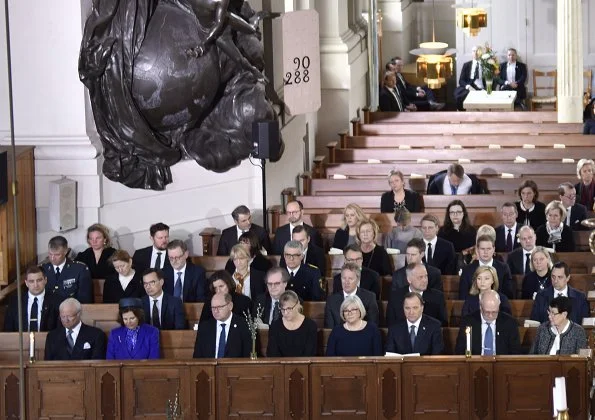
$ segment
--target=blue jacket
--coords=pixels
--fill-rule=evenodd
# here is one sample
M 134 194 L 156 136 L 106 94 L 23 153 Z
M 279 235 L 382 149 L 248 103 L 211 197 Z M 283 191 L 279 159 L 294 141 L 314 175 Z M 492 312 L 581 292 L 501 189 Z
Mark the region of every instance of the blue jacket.
M 127 327 L 124 326 L 113 329 L 110 334 L 107 348 L 106 359 L 111 360 L 120 360 L 133 359 L 137 360 L 146 359 L 157 359 L 160 357 L 159 340 L 159 330 L 148 324 L 141 324 L 139 330 L 136 345 L 134 351 L 130 352 L 126 343 L 126 339 Z

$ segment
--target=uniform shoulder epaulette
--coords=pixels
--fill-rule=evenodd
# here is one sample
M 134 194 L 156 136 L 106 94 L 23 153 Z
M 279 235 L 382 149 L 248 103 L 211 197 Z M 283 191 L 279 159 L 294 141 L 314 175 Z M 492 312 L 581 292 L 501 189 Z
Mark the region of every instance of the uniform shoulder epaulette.
M 74 260 L 74 261 L 71 262 L 74 264 L 76 264 L 84 266 L 86 270 L 87 269 L 88 271 L 88 266 L 83 262 Z
M 308 266 L 315 269 L 319 269 L 319 267 L 310 263 L 307 263 L 307 267 Z

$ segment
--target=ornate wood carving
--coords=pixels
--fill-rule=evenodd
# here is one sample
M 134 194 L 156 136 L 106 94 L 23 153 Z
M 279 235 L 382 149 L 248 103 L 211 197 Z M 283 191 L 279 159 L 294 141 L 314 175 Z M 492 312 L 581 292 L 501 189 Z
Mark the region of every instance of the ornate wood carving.
M 195 384 L 196 418 L 199 419 L 206 419 L 213 415 L 211 404 L 211 395 L 212 381 L 209 375 L 202 369 L 198 375 L 196 375 Z
M 485 419 L 489 414 L 489 408 L 490 382 L 491 378 L 487 370 L 481 367 L 473 372 L 473 397 L 474 401 L 473 408 L 474 414 L 480 419 Z
M 103 420 L 115 420 L 117 417 L 118 411 L 116 399 L 117 395 L 117 388 L 115 379 L 108 371 L 101 376 L 101 383 L 100 387 L 101 397 L 100 413 Z
M 20 402 L 19 395 L 19 378 L 14 373 L 10 373 L 10 374 L 6 376 L 4 383 L 4 391 L 3 396 L 0 400 L 3 400 L 4 406 L 5 407 L 4 414 L 6 419 L 19 419 L 19 406 Z
M 397 379 L 393 370 L 389 368 L 383 371 L 382 376 L 382 402 L 381 400 L 382 413 L 385 418 L 390 419 L 394 418 L 397 413 L 397 405 L 399 402 L 396 397 L 397 395 Z
M 298 369 L 294 369 L 292 373 L 290 374 L 288 382 L 289 394 L 289 413 L 292 419 L 301 419 L 305 418 L 305 406 L 304 402 L 305 398 L 304 394 L 307 389 L 307 385 L 304 377 Z

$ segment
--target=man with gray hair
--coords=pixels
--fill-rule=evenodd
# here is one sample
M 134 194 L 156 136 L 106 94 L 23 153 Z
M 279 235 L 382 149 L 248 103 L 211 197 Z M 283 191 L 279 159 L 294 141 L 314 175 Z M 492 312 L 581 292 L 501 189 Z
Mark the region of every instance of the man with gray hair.
M 524 225 L 519 229 L 518 238 L 521 247 L 515 249 L 508 254 L 507 261 L 510 271 L 512 275 L 527 274 L 531 271 L 530 265 L 531 261 L 531 254 L 536 245 L 536 236 L 532 227 L 528 225 Z
M 234 225 L 223 230 L 220 237 L 217 251 L 217 255 L 222 256 L 230 256 L 231 248 L 238 243 L 239 237 L 246 232 L 251 232 L 255 234 L 259 241 L 261 246 L 268 252 L 271 252 L 271 245 L 268 233 L 264 228 L 256 224 L 252 223 L 252 218 L 250 209 L 244 205 L 239 205 L 231 213 L 234 223 Z
M 48 244 L 48 261 L 41 266 L 47 278 L 46 292 L 60 303 L 67 298 L 74 298 L 83 303 L 93 303 L 93 286 L 89 269 L 84 263 L 72 260 L 67 257 L 69 249 L 67 239 L 62 236 L 56 236 L 51 238 Z
M 105 359 L 106 349 L 106 342 L 105 333 L 100 329 L 81 323 L 82 310 L 80 302 L 73 298 L 68 298 L 60 304 L 59 309 L 60 318 L 62 326 L 50 331 L 47 336 L 45 344 L 45 353 L 44 360 L 86 360 L 91 359 L 98 360 Z
M 265 281 L 267 287 L 267 291 L 259 295 L 254 299 L 252 311 L 254 316 L 256 316 L 259 305 L 263 310 L 263 317 L 262 322 L 265 324 L 270 324 L 274 321 L 281 318 L 279 298 L 285 292 L 289 279 L 289 273 L 284 267 L 273 267 L 267 271 Z
M 286 289 L 295 291 L 302 300 L 307 301 L 321 301 L 324 294 L 320 284 L 323 280 L 320 271 L 316 268 L 306 264 L 302 265 L 303 253 L 303 247 L 301 242 L 292 240 L 286 243 L 284 247 L 284 251 L 283 255 L 286 262 L 286 267 L 289 274 L 289 282 Z

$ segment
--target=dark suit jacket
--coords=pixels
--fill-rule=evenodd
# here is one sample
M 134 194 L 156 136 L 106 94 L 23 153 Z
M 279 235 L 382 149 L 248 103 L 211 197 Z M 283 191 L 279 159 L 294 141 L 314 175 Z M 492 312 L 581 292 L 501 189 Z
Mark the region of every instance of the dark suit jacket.
M 294 278 L 289 280 L 286 290 L 294 290 L 303 301 L 319 301 L 323 299 L 323 292 L 320 283 L 322 277 L 319 270 L 308 265 L 301 265 Z
M 405 196 L 404 200 L 405 202 L 405 206 L 410 213 L 423 212 L 424 210 L 424 206 L 423 201 L 419 193 L 411 190 L 405 189 Z M 394 202 L 394 194 L 392 190 L 382 194 L 381 198 L 380 211 L 383 213 L 394 213 L 395 209 Z
M 381 279 L 377 272 L 366 267 L 362 267 L 359 287 L 368 290 L 372 292 L 376 295 L 376 300 L 380 300 Z M 333 293 L 342 292 L 341 274 L 339 273 L 334 276 L 333 281 Z
M 287 242 L 291 240 L 289 224 L 286 224 L 276 229 L 273 244 L 273 255 L 283 255 L 284 247 Z M 321 248 L 323 247 L 322 239 L 319 233 L 311 226 L 305 223 L 303 225 L 307 230 L 309 234 L 310 238 L 310 244 L 314 244 Z
M 442 275 L 452 275 L 457 274 L 457 260 L 453 244 L 448 241 L 438 237 L 432 257 L 432 265 L 440 270 Z M 424 264 L 428 264 L 425 255 L 423 259 Z
M 504 225 L 500 225 L 495 228 L 496 232 L 496 241 L 495 245 L 496 249 L 496 252 L 506 252 L 506 240 L 508 233 L 508 229 Z M 517 222 L 515 232 L 512 232 L 513 250 L 520 247 L 521 245 L 517 238 L 517 234 L 522 226 Z
M 397 101 L 394 95 L 390 91 L 387 87 L 383 86 L 380 90 L 379 95 L 379 110 L 383 112 L 399 112 L 404 111 L 404 109 L 400 109 Z M 403 108 L 407 106 L 409 102 L 405 96 L 399 91 L 401 101 Z
M 349 228 L 341 229 L 340 227 L 335 233 L 335 234 L 332 245 L 333 248 L 337 248 L 342 250 L 347 246 L 349 239 Z
M 447 315 L 444 294 L 440 291 L 428 288 L 423 294 L 424 306 L 423 313 L 440 321 L 443 326 L 447 326 Z M 386 320 L 389 327 L 397 323 L 397 322 L 405 319 L 404 311 L 403 307 L 405 294 L 409 292 L 409 286 L 395 290 L 397 291 L 391 291 L 386 312 Z
M 250 355 L 252 344 L 250 333 L 244 319 L 233 313 L 230 323 L 230 326 L 226 326 L 229 330 L 226 343 L 224 358 L 234 358 L 249 357 Z M 196 358 L 212 358 L 216 357 L 216 335 L 221 333 L 217 329 L 217 322 L 214 318 L 200 324 L 197 333 L 193 357 Z
M 93 290 L 93 285 L 89 270 L 85 264 L 77 261 L 73 261 L 67 258 L 58 280 L 53 266 L 50 262 L 43 264 L 42 268 L 47 278 L 46 290 L 46 294 L 52 296 L 57 300 L 61 301 L 71 297 L 75 298 L 82 304 L 93 303 L 94 299 Z
M 576 202 L 571 208 L 570 221 L 570 225 L 573 230 L 589 230 L 581 224 L 582 220 L 587 219 L 587 210 L 585 206 Z
M 527 66 L 523 63 L 517 61 L 515 67 L 515 81 L 518 86 L 516 89 L 513 89 L 503 83 L 507 80 L 507 69 L 508 63 L 504 62 L 500 64 L 499 84 L 505 89 L 516 90 L 517 92 L 517 99 L 525 99 L 527 95 L 526 94 L 526 87 L 525 85 L 527 77 Z
M 589 304 L 584 293 L 569 286 L 568 287 L 568 296 L 571 301 L 572 310 L 568 318 L 577 324 L 582 325 L 583 318 L 590 316 Z M 531 315 L 531 319 L 542 323 L 548 321 L 547 309 L 548 310 L 550 301 L 554 298 L 554 289 L 552 285 L 537 294 L 534 301 Z
M 60 325 L 59 318 L 59 302 L 46 293 L 44 297 L 43 304 L 41 310 L 41 319 L 38 324 L 40 331 L 50 331 Z M 16 293 L 10 300 L 4 318 L 4 332 L 18 332 L 18 301 Z M 29 331 L 28 298 L 30 294 L 24 290 L 21 297 L 22 309 L 23 331 Z
M 223 230 L 220 237 L 217 251 L 217 255 L 222 256 L 230 256 L 231 248 L 238 243 L 237 226 L 234 225 Z M 255 234 L 258 238 L 261 246 L 267 250 L 267 254 L 271 252 L 271 245 L 269 235 L 264 228 L 256 224 L 252 223 L 249 231 Z
M 103 292 L 103 303 L 118 303 L 122 298 L 133 297 L 141 297 L 146 295 L 142 281 L 142 274 L 137 269 L 133 278 L 124 291 L 122 288 L 118 274 L 108 276 L 105 280 Z
M 440 270 L 438 268 L 431 266 L 427 264 L 424 264 L 426 268 L 428 275 L 428 288 L 443 291 L 443 288 Z M 409 286 L 406 276 L 406 267 L 402 267 L 394 272 L 392 276 L 391 291 L 396 291 L 397 289 Z
M 443 185 L 445 178 L 447 174 L 447 170 L 444 170 L 430 176 L 427 189 L 427 195 L 443 195 Z M 479 180 L 476 175 L 472 174 L 466 174 L 470 179 L 472 184 L 468 194 L 486 194 Z
M 521 208 L 520 200 L 514 203 L 516 204 L 518 214 L 517 219 L 517 223 L 521 225 L 527 224 L 526 221 L 528 221 L 528 224 L 535 230 L 546 223 L 545 208 L 545 204 L 539 201 L 535 201 L 533 211 L 527 212 Z
M 207 283 L 205 270 L 200 266 L 195 265 L 189 261 L 186 264 L 183 287 L 182 300 L 187 303 L 194 302 L 204 302 L 207 294 Z M 164 282 L 163 289 L 165 293 L 173 296 L 174 292 L 176 278 L 178 277 L 172 266 L 168 264 L 164 271 Z
M 268 292 L 264 292 L 257 296 L 252 302 L 252 316 L 255 317 L 259 306 L 263 309 L 262 316 L 262 322 L 268 325 L 269 323 L 272 303 L 272 299 Z
M 512 275 L 521 274 L 526 274 L 524 271 L 525 262 L 524 249 L 521 247 L 515 249 L 508 254 L 507 260 L 507 264 L 509 268 Z
M 510 299 L 515 299 L 514 293 L 516 292 L 516 288 L 513 289 L 513 282 L 510 270 L 506 264 L 494 258 L 492 264 L 498 275 L 499 289 L 497 290 L 505 295 Z M 473 275 L 479 266 L 479 262 L 476 260 L 463 268 L 461 273 L 459 285 L 459 300 L 465 300 L 469 294 L 469 291 L 473 282 Z
M 146 269 L 150 268 L 153 246 L 142 248 L 135 251 L 133 257 L 133 268 L 138 271 L 142 274 Z M 163 270 L 164 270 L 171 266 L 166 252 L 164 249 L 162 256 L 164 260 Z
M 76 256 L 75 260 L 82 262 L 88 267 L 92 279 L 105 279 L 107 276 L 115 274 L 116 272 L 112 265 L 108 260 L 114 253 L 117 250 L 111 247 L 103 249 L 98 263 L 96 260 L 93 249 L 89 247 L 85 251 L 81 252 Z
M 471 85 L 475 90 L 481 90 L 481 88 L 474 83 L 475 81 L 470 74 L 471 72 L 473 62 L 472 60 L 464 63 L 460 74 L 459 81 L 459 87 L 466 88 L 467 85 Z M 485 79 L 484 82 L 484 87 L 485 85 Z
M 66 336 L 66 329 L 60 326 L 49 332 L 46 339 L 44 360 L 100 360 L 105 359 L 106 349 L 106 340 L 105 333 L 99 329 L 88 325 L 82 324 L 75 344 L 71 354 L 68 351 L 68 346 Z
M 561 237 L 561 241 L 555 244 L 555 248 L 556 252 L 575 252 L 575 246 L 574 237 L 572 229 L 565 225 L 564 225 L 562 230 Z M 541 246 L 552 248 L 554 245 L 548 242 L 549 236 L 545 224 L 535 230 L 536 238 L 536 245 Z
M 322 275 L 325 275 L 326 271 L 326 256 L 323 250 L 319 247 L 310 243 L 306 255 L 306 259 L 302 261 L 302 265 L 309 265 L 318 268 Z M 286 262 L 283 255 L 281 255 L 279 266 L 285 268 L 286 266 Z
M 161 310 L 160 318 L 161 325 L 160 330 L 179 330 L 188 328 L 182 302 L 180 299 L 164 293 Z M 146 317 L 147 323 L 151 323 L 151 318 L 153 303 L 151 298 L 147 295 L 142 297 L 143 308 Z
M 496 320 L 496 355 L 510 355 L 521 354 L 521 347 L 517 321 L 511 316 L 500 311 Z M 472 355 L 481 355 L 483 346 L 481 328 L 481 318 L 480 311 L 476 311 L 462 319 L 455 347 L 455 354 L 465 354 L 466 344 L 465 328 L 471 325 L 471 347 Z
M 329 328 L 331 329 L 338 325 L 341 325 L 345 322 L 341 319 L 340 312 L 340 307 L 344 300 L 344 295 L 342 291 L 341 292 L 335 293 L 328 297 L 325 306 L 325 315 L 324 328 Z M 363 319 L 378 325 L 379 321 L 379 311 L 375 294 L 362 288 L 357 288 L 356 294 L 361 300 L 366 310 L 366 317 Z
M 389 327 L 386 345 L 386 351 L 400 354 L 419 353 L 422 355 L 438 355 L 443 353 L 444 347 L 441 325 L 439 321 L 427 315 L 422 315 L 418 330 L 416 336 L 414 347 L 412 349 L 407 320 L 402 320 Z
M 253 306 L 251 298 L 247 296 L 233 292 L 231 293 L 233 306 L 232 312 L 240 317 L 244 320 L 244 314 L 251 312 Z M 200 320 L 200 324 L 211 319 L 214 319 L 212 314 L 211 303 L 212 295 L 209 295 L 204 304 L 201 313 Z
M 137 342 L 133 351 L 129 351 L 126 341 L 127 328 L 124 326 L 113 329 L 110 333 L 106 355 L 106 359 L 111 360 L 131 360 L 158 359 L 160 354 L 159 343 L 159 330 L 148 324 L 141 324 L 137 337 Z

